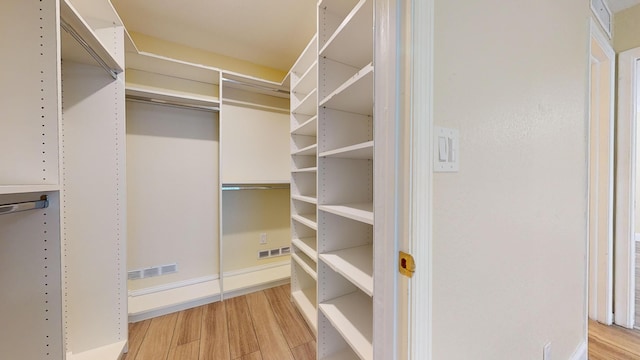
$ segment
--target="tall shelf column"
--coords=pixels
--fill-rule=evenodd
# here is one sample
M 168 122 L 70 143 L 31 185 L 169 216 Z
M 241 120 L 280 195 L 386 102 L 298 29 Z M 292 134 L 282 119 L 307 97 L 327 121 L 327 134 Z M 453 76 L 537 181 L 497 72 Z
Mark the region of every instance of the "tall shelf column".
M 318 68 L 317 53 L 318 45 L 317 36 L 314 36 L 292 68 L 291 75 L 291 209 L 292 221 L 291 225 L 292 241 L 291 288 L 293 300 L 314 332 L 317 332 L 317 210 L 317 155 L 318 151 L 317 136 L 318 112 Z
M 324 0 L 319 3 L 318 62 L 318 164 L 318 237 L 317 241 L 318 259 L 318 359 L 373 359 L 373 321 L 374 293 L 373 289 L 374 219 L 374 120 L 373 7 L 373 0 Z

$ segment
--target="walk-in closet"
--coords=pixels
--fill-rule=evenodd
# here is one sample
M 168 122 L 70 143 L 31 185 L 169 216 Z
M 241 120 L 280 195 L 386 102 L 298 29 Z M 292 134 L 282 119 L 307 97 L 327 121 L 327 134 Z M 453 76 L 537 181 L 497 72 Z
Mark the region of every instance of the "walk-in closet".
M 390 248 L 381 244 L 374 207 L 378 194 L 374 148 L 376 136 L 374 57 L 376 19 L 373 0 L 326 0 L 297 3 L 303 18 L 282 55 L 262 64 L 191 44 L 147 33 L 131 20 L 141 3 L 105 0 L 9 0 L 0 5 L 3 33 L 0 48 L 4 49 L 1 69 L 0 102 L 4 111 L 0 133 L 0 281 L 0 319 L 12 329 L 0 338 L 0 359 L 108 360 L 195 355 L 184 359 L 270 358 L 268 347 L 283 359 L 377 359 L 375 342 L 384 342 L 384 329 L 374 327 L 374 315 L 389 299 L 375 285 L 376 252 Z M 159 325 L 181 335 L 163 345 L 147 345 Z M 204 340 L 228 320 L 222 340 Z M 242 330 L 251 329 L 254 339 L 243 340 Z M 149 9 L 149 24 L 158 15 Z M 183 334 L 186 325 L 198 332 Z

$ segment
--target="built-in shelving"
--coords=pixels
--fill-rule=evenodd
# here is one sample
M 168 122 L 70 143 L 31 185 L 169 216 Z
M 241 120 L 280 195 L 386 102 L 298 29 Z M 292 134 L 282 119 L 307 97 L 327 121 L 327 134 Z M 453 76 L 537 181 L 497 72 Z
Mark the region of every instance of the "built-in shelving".
M 294 261 L 312 278 L 317 281 L 316 263 L 310 258 L 303 253 L 298 253 L 294 252 L 291 256 Z
M 59 190 L 59 185 L 9 185 L 7 186 L 0 186 L 0 195 L 11 194 L 34 193 L 57 191 Z
M 325 211 L 331 213 L 347 218 L 369 224 L 373 225 L 373 203 L 352 203 L 348 204 L 324 205 L 319 206 L 319 210 Z
M 320 259 L 335 271 L 350 281 L 368 295 L 373 296 L 373 248 L 371 244 L 367 244 L 362 246 L 329 252 L 319 255 Z
M 323 152 L 318 155 L 321 157 L 334 157 L 338 158 L 361 159 L 373 159 L 373 141 L 367 141 L 367 142 L 349 146 L 333 150 Z
M 318 128 L 318 61 L 317 52 L 318 40 L 316 35 L 311 40 L 292 68 L 291 73 L 291 119 L 290 123 L 291 143 L 291 183 L 292 251 L 291 284 L 292 298 L 313 331 L 317 332 L 317 248 L 316 243 L 317 221 L 317 197 L 318 145 L 317 140 Z
M 301 251 L 303 252 L 313 260 L 317 262 L 318 255 L 317 254 L 316 237 L 304 237 L 302 238 L 296 238 L 292 239 L 292 244 Z
M 319 308 L 333 326 L 337 331 L 357 354 L 361 359 L 368 360 L 373 359 L 373 350 L 372 346 L 373 334 L 373 307 L 371 298 L 359 291 L 357 291 L 319 304 Z
M 303 224 L 312 229 L 317 230 L 317 216 L 314 214 L 296 214 L 292 215 L 293 220 L 294 220 L 302 224 Z
M 317 137 L 318 148 L 317 169 L 317 193 L 318 225 L 316 247 L 318 255 L 318 300 L 320 312 L 318 318 L 318 356 L 322 360 L 373 359 L 374 266 L 375 231 L 374 216 L 374 166 L 375 162 L 374 125 L 374 2 L 370 0 L 321 0 L 319 4 L 318 102 Z

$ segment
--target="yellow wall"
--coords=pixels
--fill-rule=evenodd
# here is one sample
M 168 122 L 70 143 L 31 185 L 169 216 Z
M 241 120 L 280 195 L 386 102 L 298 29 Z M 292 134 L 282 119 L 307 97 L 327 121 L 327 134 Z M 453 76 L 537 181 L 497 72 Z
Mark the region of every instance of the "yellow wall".
M 139 51 L 152 53 L 184 61 L 200 64 L 264 79 L 270 81 L 281 82 L 287 73 L 279 70 L 222 55 L 155 38 L 150 36 L 134 32 L 129 33 Z
M 615 14 L 614 19 L 614 25 L 613 44 L 616 52 L 620 52 L 634 48 L 640 47 L 640 4 L 631 8 L 622 11 Z

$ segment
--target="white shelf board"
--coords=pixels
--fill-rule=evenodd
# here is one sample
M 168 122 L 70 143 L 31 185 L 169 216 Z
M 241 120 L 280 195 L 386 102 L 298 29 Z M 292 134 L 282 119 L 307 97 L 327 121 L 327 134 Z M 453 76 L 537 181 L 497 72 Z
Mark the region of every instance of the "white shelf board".
M 307 274 L 315 280 L 317 280 L 317 272 L 315 268 L 316 264 L 311 261 L 311 259 L 305 259 L 304 255 L 301 256 L 297 254 L 293 253 L 291 253 L 291 257 Z
M 124 340 L 111 344 L 107 345 L 94 349 L 89 350 L 84 352 L 74 354 L 69 352 L 66 357 L 66 360 L 97 360 L 95 359 L 104 360 L 118 360 L 122 356 L 123 352 L 128 341 Z
M 220 71 L 215 68 L 170 58 L 152 53 L 142 52 L 138 53 L 126 53 L 126 65 L 127 69 L 133 69 L 165 75 L 182 79 L 196 81 L 214 85 L 218 85 L 220 81 Z
M 319 360 L 360 360 L 358 356 L 350 349 L 346 349 L 342 351 L 322 358 Z
M 373 296 L 373 244 L 366 245 L 330 252 L 318 255 L 320 259 L 335 271 L 347 279 L 369 296 Z
M 324 205 L 319 206 L 319 210 L 320 210 L 351 219 L 373 225 L 373 203 L 353 203 L 351 204 L 346 204 Z
M 319 8 L 326 8 L 329 12 L 340 15 L 345 16 L 352 11 L 355 5 L 357 5 L 358 0 L 344 1 L 346 0 L 320 0 L 318 4 Z
M 323 152 L 319 154 L 319 157 L 332 157 L 336 158 L 359 159 L 373 159 L 374 141 L 368 141 L 366 142 L 349 146 L 328 151 Z
M 293 291 L 292 292 L 292 297 L 295 303 L 303 316 L 314 330 L 315 332 L 317 329 L 317 293 L 315 285 L 314 287 Z
M 373 115 L 373 84 L 374 80 L 372 64 L 368 64 L 326 97 L 320 102 L 320 106 L 338 110 L 366 115 Z
M 290 132 L 294 135 L 317 136 L 317 115 L 316 115 L 311 118 L 298 126 L 293 128 L 294 129 Z
M 220 104 L 219 98 L 207 96 L 199 94 L 175 91 L 137 84 L 132 84 L 128 83 L 126 86 L 126 95 L 144 98 L 154 100 L 161 104 L 165 101 L 172 103 L 178 103 L 188 105 L 194 105 L 204 107 L 219 108 Z
M 297 106 L 291 109 L 291 112 L 295 114 L 301 114 L 310 116 L 317 115 L 317 89 L 315 89 L 307 95 Z
M 68 24 L 100 59 L 104 62 L 106 66 L 117 73 L 122 72 L 124 68 L 123 64 L 119 63 L 118 61 L 104 45 L 94 31 L 90 26 L 74 7 L 69 0 L 60 1 L 60 20 Z M 62 59 L 77 62 L 88 64 L 96 64 L 96 62 L 80 44 L 69 34 L 65 30 L 61 30 L 62 44 L 61 55 Z
M 60 189 L 59 185 L 4 185 L 0 187 L 0 195 L 15 194 L 29 193 L 33 193 L 50 192 L 59 191 Z
M 294 214 L 296 215 L 292 215 L 292 220 L 293 219 L 302 224 L 305 225 L 314 230 L 317 230 L 317 215 L 315 214 Z
M 296 169 L 292 170 L 292 173 L 310 173 L 317 172 L 317 167 L 310 167 L 308 168 Z
M 292 88 L 292 92 L 297 93 L 304 94 L 308 94 L 312 92 L 317 87 L 318 79 L 318 64 L 316 60 L 309 69 L 304 73 L 300 79 Z
M 318 257 L 317 251 L 316 238 L 314 237 L 306 237 L 304 238 L 296 238 L 292 239 L 292 244 L 297 248 L 308 256 L 316 262 Z
M 312 38 L 307 44 L 307 45 L 292 67 L 291 72 L 295 77 L 299 79 L 303 77 L 304 75 L 317 59 L 317 39 L 318 37 L 316 32 Z M 292 81 L 291 86 L 293 89 L 296 85 L 296 82 Z
M 292 153 L 292 155 L 316 155 L 317 153 L 317 148 L 318 148 L 317 144 L 313 144 L 297 151 Z
M 373 35 L 371 30 L 373 27 L 373 5 L 371 0 L 361 0 L 347 16 L 334 33 L 325 44 L 319 53 L 320 57 L 325 57 L 346 64 L 357 67 L 361 67 L 372 61 L 373 57 Z M 369 40 L 365 37 L 369 35 Z
M 317 199 L 316 197 L 300 195 L 291 195 L 292 199 L 305 202 L 312 204 L 317 204 Z
M 190 303 L 198 300 L 214 298 L 221 294 L 220 281 L 216 279 L 199 283 L 151 293 L 137 296 L 128 296 L 128 310 L 130 318 L 142 318 L 146 314 L 151 314 L 155 312 L 176 307 L 182 304 Z
M 361 359 L 368 360 L 373 359 L 373 350 L 372 345 L 373 331 L 372 327 L 373 319 L 372 299 L 368 297 L 360 291 L 356 292 L 327 301 L 318 305 L 320 309 L 335 328 Z
M 229 276 L 225 276 L 223 280 L 223 290 L 225 294 L 232 292 L 249 288 L 263 284 L 284 280 L 290 278 L 291 270 L 290 262 L 289 264 L 288 262 L 281 265 L 255 271 Z

